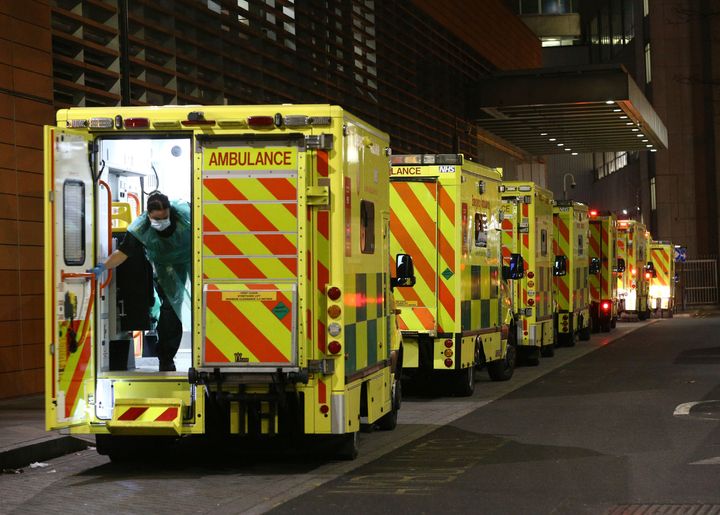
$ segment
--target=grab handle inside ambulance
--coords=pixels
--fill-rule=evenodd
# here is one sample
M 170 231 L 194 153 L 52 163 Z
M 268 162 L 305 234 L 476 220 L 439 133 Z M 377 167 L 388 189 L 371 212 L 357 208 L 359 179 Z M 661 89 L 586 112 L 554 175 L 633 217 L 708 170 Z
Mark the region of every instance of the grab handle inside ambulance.
M 104 187 L 107 193 L 107 207 L 108 239 L 108 255 L 112 253 L 112 193 L 109 184 L 102 180 L 98 180 L 98 184 Z M 112 278 L 112 270 L 108 269 L 107 272 L 107 276 L 106 280 L 102 283 L 100 287 L 101 291 L 109 284 Z
M 94 273 L 68 273 L 64 271 L 61 271 L 61 279 L 64 283 L 68 279 L 79 279 L 83 278 L 91 281 L 91 287 L 86 312 L 83 321 L 83 328 L 81 336 L 77 341 L 79 346 L 84 342 L 88 332 L 89 331 L 90 319 L 94 303 L 96 287 L 96 277 Z

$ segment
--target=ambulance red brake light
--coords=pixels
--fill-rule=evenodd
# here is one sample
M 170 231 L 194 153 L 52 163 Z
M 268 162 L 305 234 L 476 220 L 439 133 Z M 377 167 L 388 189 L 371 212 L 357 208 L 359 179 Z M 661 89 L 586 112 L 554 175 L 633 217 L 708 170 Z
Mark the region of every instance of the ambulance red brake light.
M 330 299 L 334 301 L 336 301 L 340 298 L 341 294 L 341 290 L 337 287 L 332 287 L 328 290 L 327 294 Z
M 125 128 L 129 129 L 131 128 L 135 129 L 144 128 L 149 128 L 150 123 L 148 118 L 126 118 L 124 121 Z
M 598 216 L 598 211 L 596 210 L 590 210 L 589 215 L 591 216 L 589 217 L 594 217 Z
M 606 301 L 602 303 L 602 307 L 603 311 L 609 311 L 610 309 L 610 303 Z
M 250 116 L 247 120 L 249 127 L 254 128 L 267 128 L 272 127 L 275 125 L 273 116 Z

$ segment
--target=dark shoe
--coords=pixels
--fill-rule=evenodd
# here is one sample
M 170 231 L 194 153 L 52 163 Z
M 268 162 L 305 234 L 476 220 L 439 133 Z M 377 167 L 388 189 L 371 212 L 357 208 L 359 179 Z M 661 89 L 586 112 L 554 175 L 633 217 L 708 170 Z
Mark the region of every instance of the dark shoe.
M 168 362 L 160 362 L 159 369 L 159 371 L 176 371 L 176 366 L 175 368 L 174 360 L 172 360 Z

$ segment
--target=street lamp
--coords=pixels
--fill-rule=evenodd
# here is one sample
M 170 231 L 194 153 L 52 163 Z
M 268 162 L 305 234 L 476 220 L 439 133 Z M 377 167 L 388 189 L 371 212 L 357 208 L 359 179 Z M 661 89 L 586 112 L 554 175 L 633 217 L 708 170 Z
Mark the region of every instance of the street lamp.
M 574 176 L 572 173 L 566 173 L 563 178 L 563 182 L 564 200 L 568 200 L 567 193 L 567 186 L 566 181 L 568 177 L 570 177 L 572 181 L 570 185 L 571 188 L 575 188 L 576 184 Z

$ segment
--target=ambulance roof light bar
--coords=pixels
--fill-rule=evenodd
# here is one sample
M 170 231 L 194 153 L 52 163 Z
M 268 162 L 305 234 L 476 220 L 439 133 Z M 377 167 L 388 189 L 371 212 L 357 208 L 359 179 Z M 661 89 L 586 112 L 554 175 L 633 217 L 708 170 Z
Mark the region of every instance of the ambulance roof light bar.
M 463 161 L 463 154 L 406 154 L 404 155 L 391 155 L 391 161 L 393 165 L 462 165 Z

